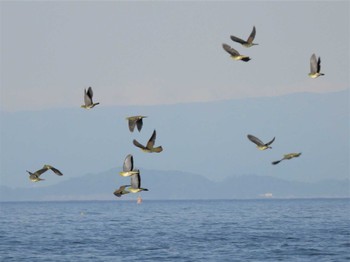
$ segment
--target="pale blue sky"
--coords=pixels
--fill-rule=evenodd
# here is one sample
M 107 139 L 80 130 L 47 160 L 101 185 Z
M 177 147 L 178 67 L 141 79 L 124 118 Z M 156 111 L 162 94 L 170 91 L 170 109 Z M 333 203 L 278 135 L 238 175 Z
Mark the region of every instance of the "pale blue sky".
M 297 92 L 329 92 L 349 88 L 349 1 L 335 2 L 306 1 L 294 2 L 258 1 L 192 2 L 178 1 L 170 2 L 148 1 L 139 2 L 119 1 L 99 2 L 11 1 L 1 1 L 2 66 L 1 97 L 1 109 L 9 111 L 69 107 L 79 106 L 82 102 L 83 89 L 92 86 L 95 91 L 95 99 L 103 105 L 147 105 L 205 101 L 261 96 L 273 96 Z M 322 57 L 322 70 L 327 77 L 314 80 L 308 78 L 309 60 L 312 53 Z M 257 29 L 256 41 L 260 45 L 247 49 L 230 40 L 230 34 L 247 39 L 254 24 Z M 227 43 L 242 53 L 251 56 L 252 60 L 247 63 L 231 60 L 221 47 L 221 43 Z

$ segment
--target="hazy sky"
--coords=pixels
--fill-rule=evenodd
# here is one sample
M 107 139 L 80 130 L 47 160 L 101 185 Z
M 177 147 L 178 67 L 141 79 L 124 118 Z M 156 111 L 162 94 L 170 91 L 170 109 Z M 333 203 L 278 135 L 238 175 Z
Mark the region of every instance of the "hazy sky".
M 1 1 L 1 109 L 9 111 L 72 107 L 81 106 L 84 87 L 92 86 L 95 92 L 95 100 L 104 105 L 147 105 L 219 100 L 246 97 L 273 96 L 297 92 L 330 92 L 349 88 L 349 1 L 338 2 L 302 1 L 297 2 L 257 1 L 191 2 L 179 1 L 168 2 L 150 1 L 135 2 L 123 1 L 94 2 L 72 1 L 61 2 L 49 1 Z M 315 80 L 307 78 L 311 53 L 322 57 L 322 70 L 327 76 Z M 259 45 L 248 49 L 231 41 L 230 34 L 247 39 L 254 24 L 257 28 L 256 41 Z M 252 60 L 247 63 L 232 60 L 222 48 L 222 43 L 227 43 L 243 54 L 251 56 Z

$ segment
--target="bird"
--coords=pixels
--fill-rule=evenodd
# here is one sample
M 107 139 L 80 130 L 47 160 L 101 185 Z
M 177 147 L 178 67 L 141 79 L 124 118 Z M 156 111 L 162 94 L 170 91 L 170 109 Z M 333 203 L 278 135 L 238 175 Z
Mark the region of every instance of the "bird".
M 252 135 L 248 134 L 247 136 L 250 141 L 256 144 L 258 149 L 261 150 L 265 150 L 269 148 L 272 149 L 272 147 L 270 145 L 274 142 L 275 138 L 275 137 L 269 142 L 265 144 L 261 140 L 256 137 Z
M 279 163 L 283 160 L 289 160 L 296 157 L 298 157 L 303 153 L 299 152 L 301 153 L 293 153 L 285 154 L 283 158 L 281 160 L 273 161 L 272 164 L 275 165 Z
M 133 142 L 133 144 L 137 147 L 141 148 L 142 151 L 150 153 L 154 152 L 158 153 L 162 152 L 163 149 L 162 146 L 154 147 L 154 145 L 156 138 L 156 130 L 154 130 L 153 133 L 146 146 L 144 146 L 138 142 L 138 141 L 134 139 Z
M 317 60 L 315 53 L 314 55 L 313 53 L 310 59 L 310 73 L 307 75 L 311 78 L 314 78 L 312 79 L 325 75 L 322 73 L 320 73 L 321 65 L 321 61 L 320 56 Z
M 59 176 L 63 176 L 63 174 L 57 169 L 49 165 L 44 165 L 43 168 L 42 168 L 38 170 L 33 173 L 27 170 L 26 170 L 29 174 L 29 179 L 33 182 L 38 182 L 44 180 L 46 180 L 39 177 L 48 170 L 52 170 L 55 174 Z
M 145 118 L 148 116 L 142 116 L 138 115 L 140 116 L 133 116 L 125 118 L 129 121 L 128 122 L 130 132 L 133 132 L 135 127 L 136 125 L 139 132 L 140 132 L 142 128 L 143 124 L 143 118 Z
M 136 173 L 138 174 L 133 174 L 131 177 L 131 185 L 128 189 L 129 192 L 133 193 L 137 193 L 143 191 L 147 191 L 149 190 L 145 188 L 141 188 L 141 178 L 140 173 Z
M 129 185 L 122 185 L 124 186 L 120 186 L 120 188 L 116 190 L 115 190 L 113 194 L 118 197 L 122 197 L 121 196 L 129 193 L 131 192 L 126 189 L 126 188 L 131 186 Z
M 128 154 L 125 159 L 123 165 L 123 171 L 122 171 L 119 173 L 120 175 L 125 177 L 130 176 L 134 174 L 140 173 L 139 172 L 139 170 L 133 170 L 133 155 L 129 154 Z
M 253 43 L 253 41 L 255 37 L 256 33 L 256 29 L 254 25 L 253 28 L 253 29 L 250 35 L 247 40 L 247 41 L 244 40 L 235 36 L 230 35 L 231 40 L 232 40 L 241 44 L 245 47 L 250 47 L 254 45 L 258 45 L 257 43 Z
M 245 62 L 247 62 L 252 59 L 251 58 L 247 56 L 241 55 L 240 55 L 238 51 L 234 49 L 230 46 L 229 45 L 224 43 L 223 45 L 222 43 L 222 45 L 224 49 L 224 50 L 230 54 L 232 59 L 237 60 L 241 60 Z
M 98 103 L 93 103 L 93 91 L 91 87 L 90 86 L 86 92 L 86 89 L 84 89 L 84 105 L 81 105 L 82 108 L 88 109 L 92 109 L 94 106 L 99 105 L 99 101 Z

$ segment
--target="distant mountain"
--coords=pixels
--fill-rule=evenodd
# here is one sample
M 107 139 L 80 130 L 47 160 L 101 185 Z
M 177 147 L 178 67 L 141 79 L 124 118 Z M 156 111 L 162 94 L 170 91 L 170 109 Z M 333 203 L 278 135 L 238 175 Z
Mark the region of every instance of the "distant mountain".
M 286 198 L 334 197 L 350 197 L 349 186 L 349 180 L 339 181 L 334 180 L 312 183 L 294 182 L 272 177 L 252 175 L 231 176 L 224 180 L 219 182 L 214 182 L 200 175 L 189 173 L 174 171 L 166 171 L 144 170 L 142 173 L 142 186 L 150 190 L 142 193 L 143 199 L 245 199 L 265 197 Z M 102 173 L 94 174 L 88 174 L 83 176 L 70 179 L 51 186 L 37 186 L 38 184 L 33 183 L 31 188 L 18 188 L 0 187 L 0 201 L 31 201 L 35 200 L 39 201 L 58 200 L 118 200 L 135 199 L 137 195 L 133 194 L 126 195 L 121 198 L 116 198 L 112 193 L 121 185 L 129 183 L 129 178 L 125 178 L 118 175 L 118 170 L 114 169 Z M 46 182 L 39 182 L 42 184 Z

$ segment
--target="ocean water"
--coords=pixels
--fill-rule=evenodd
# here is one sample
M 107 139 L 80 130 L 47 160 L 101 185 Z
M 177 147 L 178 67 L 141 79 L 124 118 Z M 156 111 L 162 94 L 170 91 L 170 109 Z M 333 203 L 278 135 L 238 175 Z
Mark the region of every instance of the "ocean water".
M 218 200 L 184 201 L 145 201 L 139 205 L 134 201 L 121 201 L 51 202 L 0 202 L 0 257 L 2 261 L 132 261 L 350 261 L 350 199 L 314 199 L 282 200 L 265 199 L 263 200 Z

